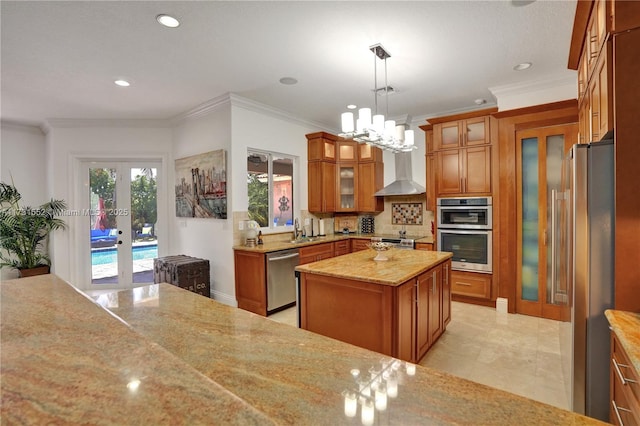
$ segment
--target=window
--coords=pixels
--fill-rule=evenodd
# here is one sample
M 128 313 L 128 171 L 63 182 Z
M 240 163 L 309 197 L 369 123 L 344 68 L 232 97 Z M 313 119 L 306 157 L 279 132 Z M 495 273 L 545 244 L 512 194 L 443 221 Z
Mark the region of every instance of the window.
M 295 157 L 271 152 L 249 149 L 247 155 L 248 211 L 249 219 L 255 221 L 263 228 L 274 228 L 292 225 L 294 216 L 293 181 Z

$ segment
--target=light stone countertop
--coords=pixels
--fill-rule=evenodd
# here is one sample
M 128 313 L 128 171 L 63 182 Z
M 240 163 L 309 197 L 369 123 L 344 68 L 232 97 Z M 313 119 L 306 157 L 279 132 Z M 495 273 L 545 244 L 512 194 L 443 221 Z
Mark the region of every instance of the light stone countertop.
M 605 310 L 605 315 L 608 320 L 611 327 L 617 336 L 636 372 L 640 373 L 640 313 L 635 313 L 618 310 Z
M 4 282 L 0 284 L 2 300 L 2 414 L 3 424 L 241 424 L 351 425 L 360 423 L 360 419 L 345 417 L 342 391 L 356 386 L 350 372 L 356 367 L 365 375 L 372 365 L 379 365 L 382 355 L 271 320 L 215 301 L 168 284 L 159 284 L 100 295 L 96 304 L 53 275 Z M 417 365 L 415 375 L 406 375 L 403 363 L 399 369 L 399 396 L 389 399 L 387 410 L 376 413 L 376 425 L 455 424 L 501 425 L 520 424 L 587 425 L 603 424 L 596 420 Z M 134 391 L 126 387 L 133 377 L 140 379 L 140 386 Z
M 257 245 L 254 247 L 249 247 L 242 245 L 233 246 L 233 250 L 261 253 L 267 253 L 271 252 L 297 248 L 330 242 L 339 241 L 347 239 L 369 239 L 372 237 L 397 237 L 397 235 L 382 234 L 380 233 L 368 234 L 352 233 L 350 234 L 330 234 L 320 237 L 317 236 L 311 237 L 312 241 L 292 243 L 291 240 L 277 241 L 268 241 L 261 245 Z M 430 237 L 420 237 L 415 239 L 416 243 L 433 243 L 433 239 Z
M 383 253 L 390 259 L 386 261 L 373 261 L 377 253 L 372 250 L 364 250 L 307 264 L 297 266 L 296 271 L 307 273 L 388 285 L 397 286 L 443 262 L 452 257 L 452 253 L 448 252 L 413 250 L 407 250 L 393 248 Z
M 201 374 L 154 342 L 145 338 L 53 274 L 0 282 L 1 331 L 0 340 L 1 403 L 0 416 L 3 425 L 85 424 L 102 425 L 231 424 L 275 424 L 272 420 L 230 392 Z

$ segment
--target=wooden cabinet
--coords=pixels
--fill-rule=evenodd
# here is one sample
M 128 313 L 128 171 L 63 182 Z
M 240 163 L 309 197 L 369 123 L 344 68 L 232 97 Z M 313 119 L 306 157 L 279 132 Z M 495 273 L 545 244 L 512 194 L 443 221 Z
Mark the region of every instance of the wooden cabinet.
M 435 212 L 436 210 L 436 162 L 433 148 L 433 129 L 431 128 L 421 126 L 425 131 L 426 153 L 426 209 Z
M 479 145 L 485 145 L 490 143 L 489 120 L 489 115 L 482 117 L 476 117 L 455 121 L 442 123 L 434 125 L 434 132 L 433 149 L 437 151 L 445 149 Z
M 267 316 L 266 272 L 266 258 L 264 253 L 251 252 L 238 250 L 234 250 L 235 286 L 236 298 L 239 308 L 264 316 Z
M 351 241 L 351 252 L 354 252 L 369 249 L 368 245 L 371 241 L 368 237 L 367 239 L 361 238 L 352 238 Z
M 308 208 L 311 213 L 352 212 L 376 212 L 384 210 L 384 201 L 382 197 L 374 197 L 375 192 L 383 188 L 383 174 L 382 151 L 378 148 L 341 139 L 336 136 L 323 132 L 306 135 L 308 142 Z
M 412 335 L 400 335 L 398 340 L 399 358 L 417 362 L 422 359 L 429 349 L 443 333 L 450 319 L 451 294 L 447 289 L 445 292 L 444 283 L 449 283 L 450 260 L 421 274 L 413 280 L 402 285 L 398 290 L 399 307 L 398 314 L 398 320 L 405 330 L 413 330 Z M 413 303 L 412 318 L 409 318 L 409 303 Z M 406 356 L 411 352 L 411 357 Z
M 619 340 L 615 332 L 611 332 L 610 398 L 611 396 L 610 413 L 610 420 L 613 424 L 620 425 L 640 425 L 640 374 L 635 370 Z
M 433 251 L 433 243 L 417 243 L 419 242 L 415 243 L 415 248 L 416 250 L 420 250 Z
M 492 278 L 491 274 L 487 274 L 459 271 L 451 271 L 451 291 L 452 295 L 457 295 L 467 297 L 486 299 L 491 299 L 491 282 Z
M 338 202 L 335 211 L 340 212 L 354 212 L 358 210 L 358 206 L 356 204 L 357 197 L 356 192 L 358 181 L 358 166 L 356 162 L 342 162 L 337 165 L 338 198 Z
M 383 188 L 383 162 L 365 162 L 358 164 L 357 195 L 357 210 L 360 212 L 379 212 L 384 210 L 384 197 L 375 197 L 374 193 Z
M 329 243 L 325 243 L 310 245 L 311 246 L 300 247 L 299 252 L 299 263 L 300 265 L 317 261 L 329 258 L 334 257 L 334 243 L 330 242 Z
M 308 142 L 308 208 L 311 213 L 335 212 L 337 198 L 336 191 L 336 156 L 335 145 L 337 137 L 324 132 L 320 132 L 306 135 Z
M 491 146 L 480 146 L 470 148 L 463 148 L 456 150 L 447 150 L 441 151 L 436 154 L 437 163 L 437 194 L 441 196 L 454 195 L 468 195 L 491 194 Z
M 310 162 L 308 164 L 308 208 L 310 212 L 318 213 L 327 212 L 334 212 L 336 209 L 336 186 L 335 182 L 336 170 L 336 164 L 331 162 L 322 161 Z
M 351 251 L 351 242 L 349 239 L 333 242 L 334 246 L 334 256 L 338 256 L 350 253 Z

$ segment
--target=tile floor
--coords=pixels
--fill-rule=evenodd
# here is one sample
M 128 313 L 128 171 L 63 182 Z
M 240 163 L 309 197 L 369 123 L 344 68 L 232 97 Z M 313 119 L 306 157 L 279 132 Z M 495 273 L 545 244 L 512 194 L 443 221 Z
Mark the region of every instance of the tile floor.
M 560 322 L 522 315 L 499 313 L 492 308 L 452 302 L 452 319 L 445 332 L 422 360 L 421 365 L 444 371 L 457 376 L 566 409 L 569 407 L 561 366 L 559 331 Z M 272 315 L 267 318 L 296 326 L 296 311 L 294 307 Z

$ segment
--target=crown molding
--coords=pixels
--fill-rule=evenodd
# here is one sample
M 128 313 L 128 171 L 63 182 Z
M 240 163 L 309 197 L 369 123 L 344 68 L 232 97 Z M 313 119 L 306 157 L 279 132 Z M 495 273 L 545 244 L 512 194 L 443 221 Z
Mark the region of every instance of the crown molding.
M 419 125 L 426 123 L 430 123 L 428 119 L 432 119 L 440 117 L 444 117 L 461 114 L 484 110 L 497 107 L 497 102 L 488 102 L 478 106 L 474 106 L 452 109 L 435 113 L 425 114 L 418 116 L 414 117 L 412 123 Z
M 200 117 L 212 112 L 217 109 L 231 104 L 231 93 L 227 93 L 211 99 L 185 112 L 172 117 L 169 121 L 174 125 L 179 124 L 185 120 Z
M 1 119 L 0 124 L 2 128 L 19 130 L 40 135 L 45 135 L 46 133 L 42 126 L 42 124 L 33 122 L 26 122 L 14 120 L 6 119 Z
M 337 129 L 326 126 L 325 124 L 305 119 L 295 116 L 288 112 L 280 109 L 245 98 L 235 94 L 230 94 L 231 101 L 232 105 L 248 110 L 257 112 L 289 122 L 307 127 L 316 128 L 320 131 L 324 131 L 330 133 L 336 133 Z
M 505 96 L 515 96 L 552 89 L 560 86 L 573 85 L 577 85 L 577 72 L 571 72 L 571 74 L 563 73 L 563 76 L 553 76 L 525 82 L 491 87 L 488 88 L 491 93 L 497 98 Z
M 54 128 L 84 128 L 107 127 L 142 128 L 168 128 L 172 127 L 171 123 L 167 120 L 145 119 L 57 119 L 47 119 L 45 122 L 46 129 L 45 133 L 47 133 Z

